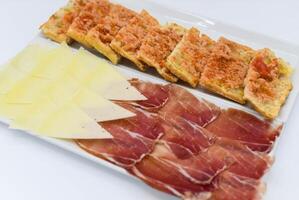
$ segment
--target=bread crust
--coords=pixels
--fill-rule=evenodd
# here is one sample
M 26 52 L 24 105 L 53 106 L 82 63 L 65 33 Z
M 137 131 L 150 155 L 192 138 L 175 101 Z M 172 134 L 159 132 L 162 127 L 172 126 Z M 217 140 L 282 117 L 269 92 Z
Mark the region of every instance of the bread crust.
M 142 10 L 140 14 L 131 19 L 127 25 L 121 29 L 112 41 L 110 45 L 112 49 L 118 53 L 119 54 L 133 62 L 138 68 L 139 70 L 144 71 L 145 71 L 146 67 L 144 63 L 137 58 L 137 53 L 140 48 L 143 39 L 146 35 L 150 27 L 155 26 L 159 26 L 159 22 L 146 11 Z
M 152 27 L 149 31 L 147 35 L 144 39 L 138 52 L 137 58 L 152 67 L 154 67 L 163 78 L 171 82 L 177 82 L 178 78 L 170 72 L 166 66 L 167 58 L 175 48 L 182 38 L 186 30 L 186 29 L 176 24 L 169 24 L 163 27 Z
M 43 34 L 50 39 L 56 42 L 60 43 L 64 42 L 68 44 L 71 43 L 72 39 L 68 36 L 67 37 L 67 32 L 74 19 L 85 5 L 87 1 L 80 0 L 82 1 L 76 0 L 70 0 L 67 5 L 61 8 L 57 11 L 43 24 L 42 24 L 40 28 Z
M 220 38 L 214 47 L 211 55 L 208 60 L 207 64 L 202 74 L 200 81 L 201 86 L 221 95 L 232 100 L 242 104 L 246 104 L 246 100 L 244 98 L 244 83 L 247 72 L 249 66 L 249 62 L 254 54 L 254 51 L 250 48 L 224 38 Z
M 83 45 L 89 48 L 93 48 L 92 47 L 88 42 L 86 38 L 88 31 L 95 27 L 99 19 L 105 16 L 109 13 L 111 5 L 109 1 L 105 0 L 95 0 L 93 1 L 88 1 L 84 7 L 81 10 L 77 17 L 74 19 L 67 32 L 67 36 L 68 36 Z
M 261 49 L 256 55 L 252 61 L 246 78 L 245 85 L 244 97 L 253 107 L 256 110 L 260 113 L 265 117 L 269 119 L 273 119 L 278 116 L 282 106 L 285 102 L 289 94 L 292 89 L 292 84 L 290 78 L 289 78 L 292 70 L 290 66 L 281 59 L 277 58 L 271 50 L 267 49 Z
M 120 55 L 111 48 L 110 44 L 117 34 L 121 28 L 127 25 L 130 19 L 134 17 L 137 13 L 129 9 L 117 4 L 111 4 L 109 14 L 99 19 L 95 27 L 91 28 L 88 32 L 86 36 L 86 40 L 89 45 L 93 47 L 99 52 L 108 58 L 113 64 L 117 64 L 121 58 Z
M 182 80 L 188 82 L 192 87 L 196 87 L 198 85 L 200 76 L 205 66 L 211 51 L 214 41 L 209 38 L 208 36 L 200 34 L 200 32 L 195 28 L 190 28 L 186 33 L 183 38 L 179 43 L 174 50 L 167 59 L 166 66 L 170 71 Z

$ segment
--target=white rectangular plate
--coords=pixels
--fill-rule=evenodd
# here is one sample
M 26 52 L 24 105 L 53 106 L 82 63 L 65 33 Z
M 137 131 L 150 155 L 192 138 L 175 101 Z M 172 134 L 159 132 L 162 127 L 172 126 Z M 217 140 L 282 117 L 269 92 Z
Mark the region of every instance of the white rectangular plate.
M 138 0 L 114 0 L 113 2 L 119 3 L 129 8 L 139 11 L 144 8 L 160 20 L 161 23 L 171 22 L 175 22 L 186 27 L 190 27 L 194 26 L 210 36 L 214 39 L 216 39 L 220 36 L 224 36 L 247 45 L 254 48 L 262 48 L 267 47 L 273 49 L 278 56 L 283 58 L 291 64 L 295 68 L 292 81 L 294 86 L 292 91 L 277 120 L 277 121 L 285 123 L 290 115 L 291 111 L 296 99 L 299 89 L 299 79 L 294 77 L 299 77 L 298 67 L 299 63 L 299 46 L 276 40 L 269 37 L 254 33 L 213 20 L 176 11 L 175 11 L 153 3 L 148 0 L 143 0 L 142 3 Z M 98 158 L 82 150 L 72 141 L 53 139 L 52 138 L 40 137 L 40 138 L 60 147 L 107 167 L 128 175 L 131 177 L 125 170 Z M 191 89 L 187 87 L 195 96 L 206 99 L 221 107 L 231 107 L 243 110 L 259 116 L 257 113 L 248 107 L 240 105 L 231 101 L 225 99 L 216 95 L 211 94 L 199 89 Z M 129 78 L 138 78 L 142 80 L 158 83 L 168 83 L 160 78 L 155 72 L 151 71 L 151 73 L 144 73 L 137 70 L 133 66 L 129 66 L 128 63 L 124 63 L 117 66 L 116 67 L 121 73 Z M 44 42 L 54 44 L 53 42 L 45 39 L 39 34 L 34 41 Z M 283 129 L 282 134 L 287 134 Z M 267 183 L 267 178 L 264 178 L 265 182 Z M 100 56 L 99 54 L 95 53 L 96 55 Z

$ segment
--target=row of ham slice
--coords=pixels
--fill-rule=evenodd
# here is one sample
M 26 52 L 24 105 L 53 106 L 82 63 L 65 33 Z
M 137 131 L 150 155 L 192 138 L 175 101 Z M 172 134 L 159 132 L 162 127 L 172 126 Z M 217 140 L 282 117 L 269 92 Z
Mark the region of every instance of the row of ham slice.
M 279 135 L 282 126 L 275 126 L 252 115 L 236 109 L 230 109 L 222 110 L 213 104 L 194 96 L 186 90 L 175 85 L 162 85 L 132 80 L 131 84 L 147 97 L 147 101 L 131 102 L 116 102 L 121 106 L 135 113 L 136 117 L 100 123 L 100 125 L 113 135 L 114 139 L 96 140 L 77 140 L 77 144 L 86 151 L 126 169 L 130 173 L 156 189 L 175 195 L 183 199 L 198 200 L 257 200 L 261 198 L 264 186 L 261 179 L 269 168 L 272 162 L 268 154 L 271 150 L 276 139 Z

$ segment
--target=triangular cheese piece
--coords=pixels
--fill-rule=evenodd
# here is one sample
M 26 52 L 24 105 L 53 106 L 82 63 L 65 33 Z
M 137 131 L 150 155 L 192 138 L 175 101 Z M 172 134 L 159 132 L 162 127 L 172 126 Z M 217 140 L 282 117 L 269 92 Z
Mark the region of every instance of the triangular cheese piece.
M 47 53 L 40 61 L 37 67 L 34 68 L 30 74 L 31 76 L 43 78 L 48 79 L 57 79 L 61 74 L 66 72 L 71 66 L 72 68 L 72 63 L 75 56 L 75 53 L 65 44 L 63 44 L 58 47 L 54 48 L 53 48 L 49 51 Z
M 135 114 L 113 103 L 112 102 L 101 97 L 95 93 L 87 89 L 83 89 L 73 98 L 72 102 L 76 103 L 78 107 L 82 110 L 90 117 L 94 120 L 98 122 L 108 121 L 113 120 L 121 119 L 135 116 Z
M 10 104 L 5 102 L 5 97 L 4 99 L 3 95 L 0 95 L 0 118 L 6 122 L 9 123 L 13 118 L 14 120 L 15 116 L 19 115 L 22 113 L 23 113 L 29 109 L 32 104 Z
M 67 103 L 67 104 L 51 114 L 44 122 L 42 126 L 38 129 L 38 133 L 44 136 L 67 139 L 105 139 L 112 138 L 112 135 L 100 126 L 97 122 L 92 119 L 75 105 L 71 103 Z
M 30 104 L 22 104 L 22 107 L 18 104 L 6 104 L 2 109 L 2 110 L 6 111 L 5 115 L 13 119 L 11 123 L 11 128 L 27 130 L 32 131 L 37 131 L 37 124 L 41 124 L 52 111 L 57 107 L 68 103 L 76 105 L 78 109 L 79 109 L 89 116 L 91 120 L 97 122 L 113 120 L 131 117 L 135 114 L 105 99 L 93 92 L 88 89 L 82 88 L 79 83 L 67 75 L 64 75 L 52 85 L 43 93 L 37 98 L 37 101 Z M 42 98 L 45 96 L 49 97 L 46 99 Z M 2 107 L 0 103 L 0 111 Z
M 94 91 L 98 94 L 107 99 L 114 100 L 145 100 L 146 98 L 123 77 L 112 65 L 105 61 L 98 58 L 85 50 L 81 49 L 77 53 L 76 60 L 72 69 L 73 69 L 70 73 L 74 78 Z
M 41 126 L 50 114 L 63 105 L 60 105 L 56 104 L 47 96 L 45 96 L 33 104 L 29 104 L 28 107 L 19 108 L 13 112 L 14 111 L 9 111 L 13 114 L 11 114 L 11 118 L 13 119 L 10 124 L 10 128 L 15 129 L 23 130 L 33 132 L 37 132 L 39 127 Z
M 0 94 L 5 94 L 20 80 L 26 76 L 26 74 L 7 64 L 8 65 L 3 66 L 3 68 L 0 72 Z
M 27 77 L 19 81 L 12 87 L 10 91 L 8 91 L 4 98 L 6 103 L 15 104 L 26 104 L 33 103 L 45 90 L 52 82 L 51 80 L 34 77 L 28 76 Z
M 46 58 L 48 55 L 48 54 L 53 48 L 48 45 L 38 44 L 30 44 L 23 50 L 14 57 L 9 63 L 9 64 L 13 66 L 17 69 L 25 73 L 30 73 L 38 64 L 42 62 L 42 60 Z

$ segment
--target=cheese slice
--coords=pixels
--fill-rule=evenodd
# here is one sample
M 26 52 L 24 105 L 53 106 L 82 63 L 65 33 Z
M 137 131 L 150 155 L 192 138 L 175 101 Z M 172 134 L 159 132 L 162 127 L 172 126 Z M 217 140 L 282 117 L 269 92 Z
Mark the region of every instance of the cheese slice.
M 23 50 L 14 57 L 9 63 L 10 65 L 15 67 L 16 69 L 21 71 L 25 73 L 30 73 L 41 61 L 47 57 L 49 52 L 54 48 L 49 45 L 40 44 L 34 43 L 36 44 L 31 44 L 29 45 Z
M 94 120 L 98 122 L 108 121 L 113 120 L 126 118 L 135 116 L 135 114 L 101 97 L 95 93 L 87 89 L 83 89 L 73 98 L 72 102 L 73 102 L 85 113 Z
M 8 64 L 4 65 L 6 66 L 1 66 L 3 67 L 1 71 L 0 72 L 0 94 L 6 94 L 11 88 L 12 87 L 20 80 L 26 76 L 26 74 L 20 71 L 13 67 L 12 67 Z
M 28 76 L 27 77 L 19 81 L 12 87 L 10 91 L 7 92 L 4 98 L 6 103 L 15 104 L 26 104 L 33 103 L 45 90 L 53 81 L 46 79 Z
M 51 114 L 44 122 L 40 128 L 38 129 L 38 133 L 42 135 L 56 138 L 73 139 L 106 139 L 113 138 L 111 134 L 103 128 L 92 119 L 75 105 L 71 103 L 67 104 Z
M 39 125 L 46 121 L 48 116 L 52 115 L 52 112 L 63 105 L 68 104 L 72 104 L 79 110 L 95 122 L 107 121 L 131 117 L 135 116 L 135 114 L 107 100 L 88 89 L 84 88 L 77 82 L 66 74 L 65 74 L 38 97 L 37 96 L 37 101 L 30 104 L 22 104 L 21 106 L 18 104 L 7 104 L 2 108 L 0 103 L 0 113 L 6 111 L 6 116 L 9 116 L 12 121 L 10 127 L 16 129 L 20 129 L 29 131 L 39 133 Z M 85 138 L 83 137 L 91 138 L 91 135 L 81 135 L 80 138 Z M 88 127 L 93 127 L 95 126 L 88 125 Z M 80 124 L 82 122 L 76 122 Z M 63 136 L 64 139 L 67 136 Z M 99 138 L 100 136 L 95 137 Z
M 32 104 L 12 104 L 6 103 L 3 97 L 3 95 L 0 95 L 0 118 L 6 122 L 8 123 L 17 115 L 21 115 L 19 114 L 23 113 L 29 109 Z
M 66 72 L 66 70 L 70 68 L 72 65 L 73 60 L 75 56 L 75 53 L 65 44 L 63 44 L 58 47 L 54 48 L 53 48 L 46 53 L 39 62 L 37 66 L 31 71 L 30 75 L 34 77 L 38 77 L 48 79 L 57 79 L 61 74 Z
M 60 105 L 56 104 L 47 96 L 43 96 L 40 100 L 33 104 L 30 104 L 25 107 L 19 108 L 14 110 L 10 110 L 10 115 L 13 119 L 10 124 L 10 128 L 15 129 L 23 130 L 27 131 L 34 132 L 38 135 L 38 129 L 44 122 L 51 113 L 63 105 Z
M 123 77 L 112 65 L 107 62 L 96 57 L 92 54 L 85 50 L 81 49 L 77 52 L 76 61 L 70 73 L 74 78 L 89 88 L 93 91 L 107 99 L 114 100 L 145 100 L 146 98 Z

